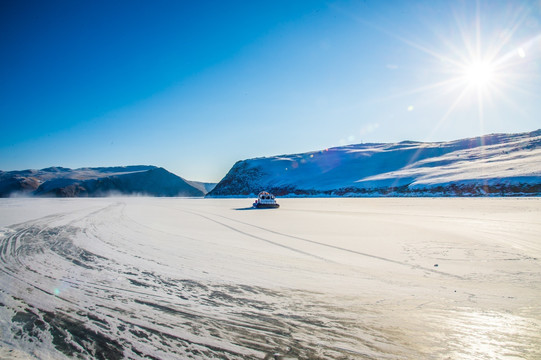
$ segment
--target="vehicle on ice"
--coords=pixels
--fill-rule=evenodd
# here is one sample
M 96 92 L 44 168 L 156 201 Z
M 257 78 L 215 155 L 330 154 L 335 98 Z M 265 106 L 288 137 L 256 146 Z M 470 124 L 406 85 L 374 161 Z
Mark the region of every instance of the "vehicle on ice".
M 270 192 L 263 191 L 259 193 L 258 198 L 253 204 L 254 209 L 255 208 L 278 208 L 279 204 L 277 203 L 274 195 L 269 193 Z

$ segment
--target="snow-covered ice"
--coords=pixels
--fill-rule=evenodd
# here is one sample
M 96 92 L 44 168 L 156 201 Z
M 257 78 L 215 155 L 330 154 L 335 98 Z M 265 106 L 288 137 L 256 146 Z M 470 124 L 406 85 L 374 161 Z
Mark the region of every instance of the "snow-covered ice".
M 143 358 L 174 359 L 194 358 L 263 359 L 341 359 L 448 359 L 541 358 L 541 198 L 415 198 L 279 199 L 280 210 L 252 210 L 250 199 L 139 198 L 49 199 L 0 199 L 0 356 L 8 354 L 41 358 Z

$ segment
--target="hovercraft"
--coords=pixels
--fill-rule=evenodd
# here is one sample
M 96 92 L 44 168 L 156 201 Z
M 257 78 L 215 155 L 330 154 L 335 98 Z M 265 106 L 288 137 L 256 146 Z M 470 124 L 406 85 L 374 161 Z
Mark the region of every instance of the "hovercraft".
M 277 203 L 274 195 L 269 193 L 269 192 L 264 191 L 259 193 L 258 198 L 253 204 L 254 209 L 255 208 L 278 208 L 279 204 Z

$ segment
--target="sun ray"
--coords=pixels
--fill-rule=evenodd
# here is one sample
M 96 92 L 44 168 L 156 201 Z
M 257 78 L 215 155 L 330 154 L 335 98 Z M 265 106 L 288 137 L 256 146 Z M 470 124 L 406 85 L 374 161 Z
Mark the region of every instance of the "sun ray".
M 447 111 L 438 122 L 431 132 L 428 136 L 430 138 L 446 121 L 448 117 L 454 110 L 458 105 L 463 97 L 471 90 L 467 88 L 464 88 L 457 98 L 456 98 L 454 102 Z M 408 160 L 407 166 L 413 164 L 419 158 L 421 151 L 422 153 L 422 148 L 418 148 L 415 152 Z M 396 181 L 393 185 L 394 186 L 396 185 Z
M 486 55 L 490 58 L 496 63 L 499 58 L 503 58 L 501 56 L 498 58 L 497 56 L 502 50 L 511 40 L 513 36 L 519 29 L 522 24 L 526 21 L 529 11 L 522 10 L 522 14 L 517 13 L 516 17 L 520 17 L 520 19 L 511 21 L 512 24 L 509 29 L 507 29 L 499 39 L 499 41 L 494 45 L 493 49 L 488 48 L 490 52 Z
M 480 134 L 484 134 L 485 133 L 484 128 L 484 97 L 482 88 L 477 87 L 477 99 L 478 111 L 478 115 L 480 130 Z
M 481 59 L 482 58 L 481 47 L 481 29 L 480 8 L 480 1 L 478 0 L 476 2 L 476 6 L 475 27 L 476 47 L 476 53 L 475 55 L 477 59 Z
M 357 22 L 373 29 L 388 36 L 400 41 L 409 46 L 427 54 L 438 60 L 447 62 L 453 65 L 458 66 L 460 65 L 460 61 L 458 61 L 450 57 L 443 53 L 440 53 L 434 50 L 429 47 L 408 39 L 403 36 L 399 35 L 388 30 L 388 29 L 365 20 L 349 13 L 346 14 Z
M 475 97 L 477 118 L 480 133 L 484 133 L 486 126 L 486 107 L 495 105 L 495 98 L 504 98 L 506 103 L 512 103 L 513 107 L 524 114 L 523 110 L 505 92 L 540 96 L 528 91 L 525 81 L 540 78 L 538 74 L 524 68 L 526 54 L 533 59 L 539 57 L 541 46 L 541 34 L 536 35 L 518 46 L 502 54 L 502 50 L 510 45 L 513 37 L 525 22 L 531 10 L 522 7 L 511 13 L 507 31 L 495 42 L 496 36 L 488 37 L 483 33 L 482 10 L 480 1 L 476 1 L 475 12 L 471 26 L 455 13 L 455 21 L 463 48 L 442 36 L 442 43 L 455 58 L 441 55 L 440 51 L 433 50 L 399 37 L 405 43 L 425 53 L 443 60 L 454 67 L 453 71 L 446 70 L 451 77 L 446 80 L 420 87 L 402 94 L 406 95 L 436 89 L 440 89 L 444 93 L 452 93 L 462 86 L 463 90 L 456 96 L 444 114 L 432 130 L 427 138 L 431 138 L 443 125 L 463 100 L 471 93 Z M 533 54 L 527 54 L 530 49 Z
M 495 89 L 494 91 L 498 97 L 499 100 L 504 101 L 506 102 L 507 106 L 509 106 L 515 110 L 516 112 L 521 114 L 524 118 L 528 117 L 528 115 L 523 108 L 516 103 L 511 99 L 510 99 L 508 95 L 504 92 L 499 89 Z
M 418 43 L 411 41 L 400 36 L 394 35 L 395 38 L 414 48 L 415 48 L 431 56 L 436 59 L 450 64 L 456 66 L 460 66 L 460 62 L 442 53 L 440 53 Z
M 465 87 L 450 106 L 449 107 L 446 112 L 438 122 L 436 125 L 435 129 L 433 129 L 431 135 L 430 133 L 429 138 L 445 123 L 447 119 L 460 103 L 467 93 L 471 91 L 470 87 Z
M 539 93 L 530 91 L 522 86 L 518 86 L 514 84 L 511 82 L 500 82 L 499 87 L 497 86 L 492 89 L 492 91 L 497 92 L 503 93 L 502 89 L 512 90 L 512 91 L 518 93 L 516 94 L 532 97 L 540 97 Z M 541 81 L 541 76 L 536 77 Z
M 538 48 L 541 48 L 541 33 L 540 33 L 529 40 L 521 44 L 517 47 L 510 51 L 509 51 L 498 58 L 494 60 L 494 64 L 499 67 L 501 66 L 513 67 L 521 63 L 521 58 L 517 59 L 518 49 L 523 49 L 523 51 L 528 50 L 533 47 L 537 42 Z
M 354 19 L 397 40 L 425 56 L 425 64 L 432 67 L 426 70 L 436 75 L 435 81 L 415 86 L 384 97 L 386 99 L 393 99 L 415 95 L 427 95 L 420 98 L 427 103 L 433 99 L 446 100 L 448 105 L 441 109 L 442 115 L 425 138 L 430 140 L 453 115 L 459 107 L 468 111 L 477 119 L 479 132 L 484 133 L 494 109 L 506 106 L 519 112 L 522 116 L 526 116 L 526 110 L 518 104 L 516 96 L 526 95 L 533 98 L 541 98 L 541 92 L 537 91 L 541 78 L 537 63 L 541 58 L 541 33 L 515 44 L 524 34 L 525 28 L 535 9 L 531 6 L 516 3 L 507 5 L 505 11 L 494 15 L 493 7 L 487 1 L 463 2 L 463 7 L 453 6 L 449 8 L 453 16 L 450 23 L 442 24 L 446 27 L 437 29 L 438 24 L 430 29 L 436 40 L 432 42 L 421 42 L 404 34 L 408 32 L 395 33 L 388 30 L 394 27 L 385 27 L 356 18 Z M 429 63 L 426 59 L 438 61 Z
M 390 99 L 403 97 L 420 93 L 424 93 L 431 90 L 435 90 L 440 89 L 445 90 L 450 92 L 454 90 L 461 85 L 461 81 L 455 78 L 451 78 L 442 81 L 426 85 L 413 89 L 387 96 L 385 99 Z
M 458 14 L 455 14 L 455 21 L 461 37 L 462 42 L 461 44 L 465 49 L 464 55 L 462 61 L 456 65 L 460 67 L 463 63 L 471 60 L 476 57 L 476 50 L 470 37 L 471 33 L 466 24 L 464 24 L 462 17 L 458 16 Z

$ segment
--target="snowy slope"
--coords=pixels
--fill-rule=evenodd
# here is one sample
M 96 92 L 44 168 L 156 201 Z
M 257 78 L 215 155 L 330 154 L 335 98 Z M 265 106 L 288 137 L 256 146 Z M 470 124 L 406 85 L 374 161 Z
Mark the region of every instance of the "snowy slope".
M 153 166 L 128 166 L 124 167 L 105 167 L 72 169 L 57 167 L 53 167 L 40 170 L 30 170 L 6 172 L 0 173 L 0 198 L 18 193 L 42 196 L 77 197 L 86 196 L 105 196 L 111 194 L 137 194 L 157 196 L 203 196 L 206 192 L 190 184 L 180 177 L 171 173 L 164 169 Z
M 488 193 L 503 195 L 541 194 L 541 129 L 530 133 L 512 134 L 494 134 L 481 137 L 447 142 L 424 143 L 407 141 L 391 144 L 362 144 L 331 148 L 316 152 L 252 159 L 238 162 L 208 196 L 226 196 L 253 195 L 266 188 L 278 195 L 321 196 L 419 195 L 478 195 Z

